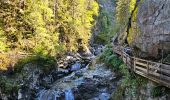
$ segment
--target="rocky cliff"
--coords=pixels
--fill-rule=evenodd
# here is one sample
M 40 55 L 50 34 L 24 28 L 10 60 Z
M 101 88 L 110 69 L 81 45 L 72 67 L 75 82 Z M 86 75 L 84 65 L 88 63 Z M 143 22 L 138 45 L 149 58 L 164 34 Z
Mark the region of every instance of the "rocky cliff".
M 126 32 L 121 33 L 119 36 L 119 42 L 123 40 L 121 40 L 124 36 L 124 42 L 126 39 L 129 45 L 129 46 L 133 47 L 135 51 L 139 51 L 138 52 L 136 56 L 147 57 L 153 57 L 157 58 L 161 57 L 162 53 L 166 54 L 169 52 L 170 52 L 170 19 L 170 0 L 137 0 L 136 2 L 136 6 L 132 12 L 131 16 L 129 19 L 129 24 L 126 30 Z

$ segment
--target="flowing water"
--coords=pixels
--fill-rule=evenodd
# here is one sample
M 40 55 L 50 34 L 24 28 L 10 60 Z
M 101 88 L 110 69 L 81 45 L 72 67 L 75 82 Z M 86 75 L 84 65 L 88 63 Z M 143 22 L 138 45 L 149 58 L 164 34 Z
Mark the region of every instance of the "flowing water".
M 114 77 L 115 75 L 112 70 L 107 68 L 102 64 L 96 64 L 93 68 L 89 68 L 89 63 L 86 67 L 72 72 L 72 73 L 56 81 L 52 84 L 51 85 L 49 89 L 42 89 L 37 95 L 37 100 L 109 100 L 110 97 L 113 92 L 114 92 L 117 82 L 115 81 L 116 77 Z M 76 69 L 75 65 L 74 64 L 74 69 Z M 77 66 L 79 67 L 78 63 Z

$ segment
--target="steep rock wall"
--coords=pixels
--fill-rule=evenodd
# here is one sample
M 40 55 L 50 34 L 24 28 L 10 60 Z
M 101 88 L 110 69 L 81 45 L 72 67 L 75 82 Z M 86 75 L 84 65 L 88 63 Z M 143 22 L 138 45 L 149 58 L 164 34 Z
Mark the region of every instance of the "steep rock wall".
M 170 50 L 170 0 L 140 0 L 131 17 L 130 23 L 130 27 L 128 27 L 128 31 L 122 34 L 127 34 L 127 41 L 130 46 L 138 50 L 139 51 L 137 54 L 142 57 L 154 57 L 156 58 L 161 57 L 161 52 L 168 53 Z

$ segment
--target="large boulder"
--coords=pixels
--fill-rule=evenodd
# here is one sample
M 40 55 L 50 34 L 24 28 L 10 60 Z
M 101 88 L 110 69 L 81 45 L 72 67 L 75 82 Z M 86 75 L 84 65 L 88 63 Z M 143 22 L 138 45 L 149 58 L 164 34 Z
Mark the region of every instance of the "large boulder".
M 131 26 L 128 30 L 127 40 L 129 45 L 132 47 L 133 47 L 141 53 L 137 53 L 141 55 L 138 56 L 147 57 L 153 57 L 158 58 L 161 54 L 161 53 L 163 49 L 164 53 L 168 53 L 170 50 L 170 8 L 170 0 L 139 0 L 142 2 L 138 3 L 137 7 L 131 17 L 131 19 L 129 23 L 131 24 Z M 127 34 L 126 32 L 121 34 L 123 36 L 122 34 Z

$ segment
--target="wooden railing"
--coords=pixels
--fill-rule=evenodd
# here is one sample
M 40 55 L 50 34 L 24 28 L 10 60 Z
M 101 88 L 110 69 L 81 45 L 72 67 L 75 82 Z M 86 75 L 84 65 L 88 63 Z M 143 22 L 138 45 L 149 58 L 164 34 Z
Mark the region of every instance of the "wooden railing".
M 129 69 L 142 76 L 147 78 L 160 84 L 170 88 L 170 65 L 163 64 L 158 62 L 149 61 L 144 59 L 142 59 L 135 57 L 131 56 L 125 52 L 124 53 L 124 48 L 122 46 L 114 45 L 113 51 L 117 54 L 120 55 L 123 61 L 128 67 Z

